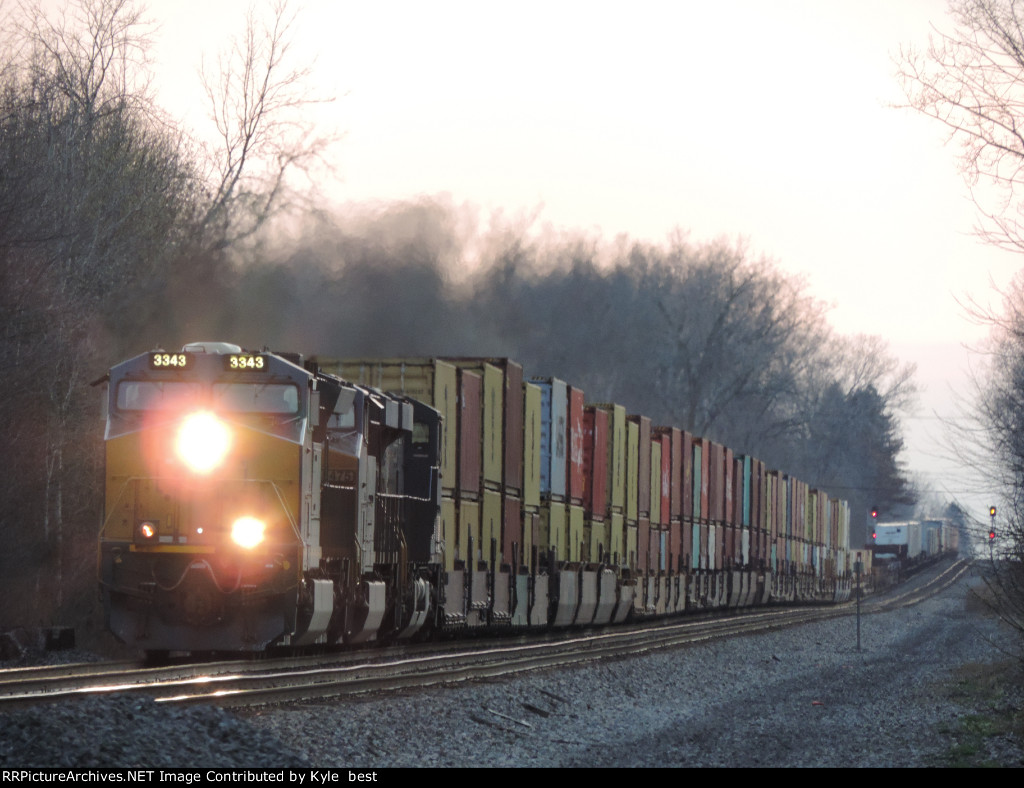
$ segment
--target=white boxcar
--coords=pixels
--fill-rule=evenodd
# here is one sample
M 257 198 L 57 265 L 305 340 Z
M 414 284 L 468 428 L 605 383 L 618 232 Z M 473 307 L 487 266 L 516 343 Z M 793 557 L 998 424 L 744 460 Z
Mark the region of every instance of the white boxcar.
M 922 551 L 922 530 L 921 523 L 917 521 L 881 523 L 876 525 L 874 530 L 875 536 L 874 541 L 875 553 L 892 553 L 910 559 L 916 558 Z

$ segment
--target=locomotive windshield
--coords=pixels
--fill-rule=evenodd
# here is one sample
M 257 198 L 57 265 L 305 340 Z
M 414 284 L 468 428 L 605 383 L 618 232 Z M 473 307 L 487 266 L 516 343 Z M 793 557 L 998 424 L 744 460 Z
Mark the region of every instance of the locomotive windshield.
M 119 410 L 132 411 L 147 411 L 152 410 L 163 411 L 179 409 L 195 402 L 198 398 L 201 387 L 198 382 L 122 380 L 117 387 L 116 405 Z
M 275 383 L 267 384 L 235 383 L 214 383 L 213 388 L 213 409 L 225 411 L 282 415 L 296 415 L 299 409 L 299 393 L 296 385 Z
M 289 383 L 256 384 L 231 382 L 213 384 L 210 405 L 215 411 L 278 415 L 296 415 L 299 411 L 299 392 L 296 385 Z M 116 405 L 119 411 L 170 411 L 194 406 L 208 399 L 202 395 L 204 386 L 198 382 L 137 380 L 124 380 L 118 383 Z

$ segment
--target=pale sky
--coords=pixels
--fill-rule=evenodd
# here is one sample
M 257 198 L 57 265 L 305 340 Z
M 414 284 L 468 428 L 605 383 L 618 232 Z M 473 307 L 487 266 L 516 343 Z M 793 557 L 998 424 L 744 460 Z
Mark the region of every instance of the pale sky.
M 806 276 L 813 294 L 832 305 L 831 322 L 839 332 L 882 335 L 902 361 L 917 363 L 923 392 L 918 417 L 905 422 L 909 468 L 930 487 L 952 493 L 982 513 L 990 499 L 962 481 L 962 471 L 936 457 L 945 438 L 934 415 L 951 416 L 950 390 L 963 391 L 967 357 L 963 347 L 981 338 L 955 301 L 969 295 L 991 301 L 990 278 L 1004 285 L 1021 264 L 1017 256 L 983 246 L 970 235 L 976 217 L 943 130 L 930 120 L 887 105 L 900 99 L 893 60 L 901 43 L 926 44 L 930 23 L 946 25 L 946 0 L 742 0 L 633 2 L 392 0 L 306 0 L 300 20 L 302 50 L 315 60 L 316 87 L 338 96 L 324 116 L 346 134 L 337 151 L 340 182 L 328 192 L 338 203 L 447 194 L 456 202 L 514 214 L 539 212 L 539 225 L 661 242 L 676 226 L 689 231 L 694 241 L 745 237 L 752 251 L 775 259 L 788 273 Z M 160 103 L 191 125 L 202 101 L 195 74 L 201 51 L 212 55 L 230 33 L 241 30 L 248 0 L 159 0 L 149 4 L 151 16 L 162 25 L 153 51 Z

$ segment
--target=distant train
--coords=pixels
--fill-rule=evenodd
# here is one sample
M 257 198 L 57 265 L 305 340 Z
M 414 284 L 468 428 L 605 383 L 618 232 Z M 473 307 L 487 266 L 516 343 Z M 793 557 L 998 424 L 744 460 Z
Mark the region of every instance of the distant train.
M 758 461 L 675 427 L 660 427 L 616 404 L 585 404 L 583 391 L 555 378 L 524 380 L 521 364 L 505 358 L 326 359 L 205 342 L 141 354 L 111 368 L 106 378 L 106 494 L 99 548 L 99 583 L 109 628 L 118 638 L 147 652 L 258 651 L 277 645 L 353 644 L 471 631 L 603 625 L 694 610 L 785 603 L 826 603 L 846 600 L 852 592 L 848 505 Z
M 959 552 L 959 531 L 950 521 L 938 519 L 884 522 L 874 524 L 869 546 L 879 585 L 886 585 L 892 582 L 897 582 L 902 574 L 946 556 L 956 556 Z

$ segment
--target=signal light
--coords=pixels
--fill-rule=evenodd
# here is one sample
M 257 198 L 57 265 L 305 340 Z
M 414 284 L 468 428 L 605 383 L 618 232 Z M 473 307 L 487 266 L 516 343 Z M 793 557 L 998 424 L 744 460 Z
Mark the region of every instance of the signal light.
M 989 516 L 994 518 L 996 515 L 996 511 L 997 511 L 995 506 L 990 506 L 989 509 Z
M 995 539 L 995 533 L 994 529 L 993 529 L 989 531 L 989 540 L 992 541 Z
M 871 516 L 874 520 L 878 518 L 878 508 L 876 507 L 872 507 L 871 510 Z

